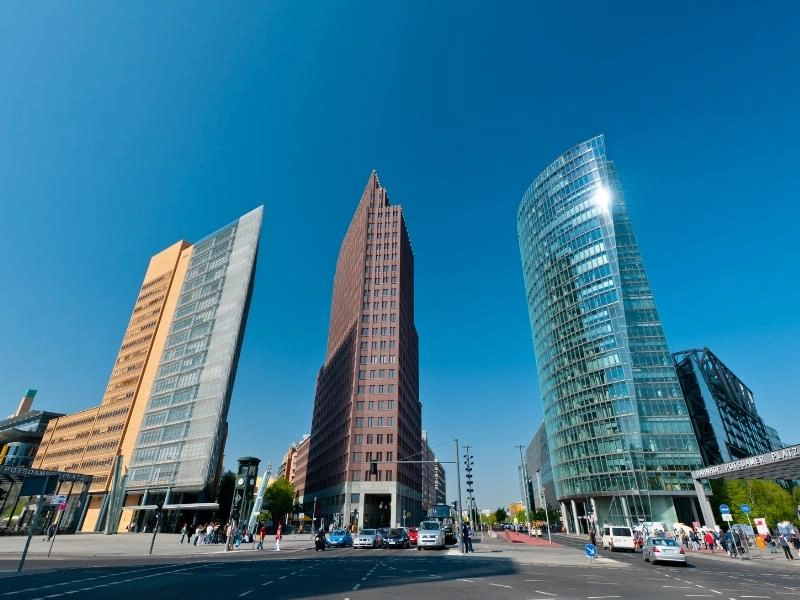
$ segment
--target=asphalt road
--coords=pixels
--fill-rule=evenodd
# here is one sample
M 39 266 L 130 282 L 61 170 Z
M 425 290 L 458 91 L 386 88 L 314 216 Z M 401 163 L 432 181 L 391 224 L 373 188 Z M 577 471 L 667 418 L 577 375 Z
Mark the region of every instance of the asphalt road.
M 777 571 L 769 578 L 736 569 L 737 564 L 707 561 L 689 568 L 650 565 L 642 562 L 640 554 L 613 554 L 619 562 L 581 566 L 545 563 L 547 550 L 536 548 L 517 550 L 496 542 L 491 552 L 466 556 L 441 551 L 336 549 L 318 553 L 311 550 L 257 553 L 241 552 L 157 565 L 69 569 L 0 578 L 0 600 L 74 598 L 89 600 L 129 599 L 148 600 L 201 597 L 227 599 L 266 597 L 277 600 L 307 598 L 326 600 L 374 600 L 390 598 L 481 600 L 488 598 L 503 600 L 562 600 L 718 598 L 724 600 L 800 598 L 800 583 L 796 571 Z M 559 539 L 564 544 L 582 548 L 581 540 Z

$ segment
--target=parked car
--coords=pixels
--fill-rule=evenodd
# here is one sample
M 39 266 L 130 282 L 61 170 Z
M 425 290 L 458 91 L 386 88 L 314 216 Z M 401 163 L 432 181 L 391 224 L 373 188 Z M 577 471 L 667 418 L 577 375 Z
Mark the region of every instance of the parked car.
M 685 551 L 676 540 L 670 538 L 654 537 L 648 537 L 644 544 L 642 552 L 644 561 L 649 561 L 653 566 L 658 562 L 672 562 L 686 567 L 687 563 Z
M 427 547 L 440 548 L 446 548 L 443 528 L 438 521 L 422 521 L 418 528 L 418 534 L 417 549 L 420 550 Z
M 410 544 L 408 536 L 405 530 L 401 528 L 397 528 L 395 529 L 390 529 L 384 540 L 383 548 L 409 548 Z
M 604 525 L 602 531 L 602 545 L 603 549 L 609 549 L 613 551 L 620 549 L 635 551 L 636 546 L 631 528 L 626 526 L 622 526 Z
M 410 544 L 415 545 L 417 544 L 418 536 L 418 529 L 415 527 L 409 527 L 408 529 L 407 527 L 407 532 Z
M 327 535 L 327 545 L 331 547 L 340 547 L 353 546 L 353 539 L 349 531 L 345 529 L 337 529 Z
M 353 548 L 377 548 L 382 546 L 383 540 L 377 529 L 364 529 L 353 538 Z

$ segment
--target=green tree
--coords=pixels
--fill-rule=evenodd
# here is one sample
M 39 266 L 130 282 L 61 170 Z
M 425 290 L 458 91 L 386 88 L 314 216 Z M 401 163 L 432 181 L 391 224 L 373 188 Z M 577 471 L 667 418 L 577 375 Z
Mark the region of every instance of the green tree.
M 714 494 L 710 500 L 715 513 L 719 514 L 719 505 L 724 503 L 729 506 L 735 521 L 741 523 L 747 523 L 747 517 L 740 509 L 741 505 L 746 504 L 750 506 L 752 510 L 751 516 L 764 517 L 772 525 L 782 520 L 792 520 L 796 518 L 796 504 L 793 494 L 773 481 L 759 480 L 711 480 L 711 486 Z
M 233 496 L 236 476 L 234 472 L 229 470 L 222 475 L 218 488 L 216 501 L 219 505 L 218 516 L 220 520 L 225 521 L 229 518 Z
M 274 481 L 267 489 L 264 496 L 264 502 L 274 524 L 277 524 L 284 521 L 286 514 L 290 512 L 294 505 L 294 494 L 295 492 L 293 484 L 286 479 L 282 477 Z
M 497 523 L 501 523 L 505 522 L 508 517 L 507 511 L 504 508 L 500 507 L 494 512 L 495 519 Z

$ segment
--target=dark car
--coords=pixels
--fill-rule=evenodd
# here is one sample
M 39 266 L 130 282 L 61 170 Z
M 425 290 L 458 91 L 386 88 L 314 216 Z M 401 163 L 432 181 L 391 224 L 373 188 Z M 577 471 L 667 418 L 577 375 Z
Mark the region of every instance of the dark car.
M 415 527 L 409 527 L 408 529 L 407 527 L 407 532 L 410 544 L 415 545 L 417 544 L 418 534 L 418 529 Z
M 409 538 L 405 530 L 400 528 L 389 529 L 383 541 L 384 548 L 410 548 L 410 543 Z

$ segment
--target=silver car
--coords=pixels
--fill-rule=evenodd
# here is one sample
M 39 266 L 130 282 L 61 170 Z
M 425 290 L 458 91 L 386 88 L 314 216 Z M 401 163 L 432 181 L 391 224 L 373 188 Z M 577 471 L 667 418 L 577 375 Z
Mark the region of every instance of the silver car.
M 374 548 L 382 546 L 383 540 L 379 533 L 376 529 L 363 529 L 361 532 L 353 537 L 353 548 Z
M 653 566 L 658 562 L 670 562 L 687 566 L 686 554 L 684 550 L 681 546 L 675 539 L 659 537 L 648 537 L 645 542 L 642 551 L 644 561 L 649 561 Z
M 421 550 L 426 547 L 439 548 L 446 548 L 444 533 L 440 524 L 438 521 L 423 521 L 418 528 L 417 550 Z

